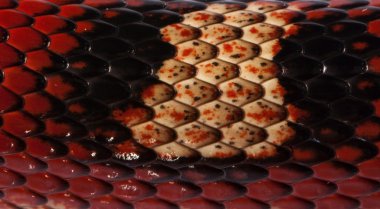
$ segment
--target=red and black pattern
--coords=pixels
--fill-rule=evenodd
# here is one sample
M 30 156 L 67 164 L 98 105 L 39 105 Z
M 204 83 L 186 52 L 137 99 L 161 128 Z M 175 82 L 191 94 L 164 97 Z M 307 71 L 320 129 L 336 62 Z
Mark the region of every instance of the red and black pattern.
M 111 0 L 0 0 L 0 160 L 1 208 L 51 209 L 82 208 L 100 209 L 104 208 L 217 209 L 293 208 L 344 209 L 380 209 L 380 162 L 378 152 L 380 133 L 380 0 L 343 0 L 321 1 L 317 0 L 277 1 L 273 0 L 209 1 Z

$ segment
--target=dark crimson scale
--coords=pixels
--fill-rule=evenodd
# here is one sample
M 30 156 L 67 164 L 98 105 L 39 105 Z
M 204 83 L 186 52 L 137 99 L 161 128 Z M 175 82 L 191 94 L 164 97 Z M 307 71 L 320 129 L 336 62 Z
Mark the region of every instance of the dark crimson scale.
M 152 209 L 266 209 L 380 209 L 380 2 L 376 0 L 297 0 L 293 1 L 259 0 L 214 1 L 210 0 L 0 0 L 0 209 Z

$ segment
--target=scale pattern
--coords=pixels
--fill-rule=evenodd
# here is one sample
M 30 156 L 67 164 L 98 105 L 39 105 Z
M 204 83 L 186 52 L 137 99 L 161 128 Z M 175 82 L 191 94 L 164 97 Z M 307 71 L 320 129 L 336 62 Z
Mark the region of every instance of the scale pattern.
M 322 209 L 380 209 L 380 162 L 378 153 L 380 132 L 380 0 L 366 0 L 226 1 L 94 0 L 1 0 L 0 5 L 0 162 L 0 208 L 51 209 L 81 208 L 102 209 L 106 208 L 211 209 L 315 208 Z

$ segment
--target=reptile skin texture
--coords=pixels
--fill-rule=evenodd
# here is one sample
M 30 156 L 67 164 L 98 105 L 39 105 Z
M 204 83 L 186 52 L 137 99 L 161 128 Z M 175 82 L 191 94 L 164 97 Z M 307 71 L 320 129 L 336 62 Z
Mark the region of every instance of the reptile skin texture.
M 289 1 L 269 0 L 203 1 L 177 0 L 172 1 L 152 0 L 0 0 L 0 209 L 285 209 L 380 209 L 380 58 L 380 0 L 303 0 Z

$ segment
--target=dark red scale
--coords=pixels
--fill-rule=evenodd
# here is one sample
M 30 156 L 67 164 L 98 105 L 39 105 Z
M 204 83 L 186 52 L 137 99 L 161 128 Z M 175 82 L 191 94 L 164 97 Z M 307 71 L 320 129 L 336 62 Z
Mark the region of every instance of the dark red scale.
M 59 176 L 63 178 L 71 178 L 86 175 L 90 174 L 89 173 L 89 168 L 86 166 L 75 161 L 65 158 L 59 158 L 57 159 L 52 159 L 47 161 L 48 166 L 48 170 L 47 171 L 55 175 Z
M 76 35 L 68 33 L 59 33 L 61 34 L 57 34 L 51 35 L 49 36 L 50 42 L 48 49 L 60 55 L 72 55 L 79 54 L 87 50 L 88 46 L 86 42 L 82 39 Z
M 64 139 L 71 139 L 80 138 L 86 136 L 87 132 L 87 131 L 84 126 L 77 122 L 65 117 L 58 117 L 60 118 L 49 119 L 45 120 L 45 130 L 44 134 L 53 138 Z
M 12 67 L 4 69 L 3 71 L 4 75 L 4 79 L 2 83 L 2 85 L 10 90 L 15 93 L 20 94 L 24 94 L 28 93 L 42 89 L 45 85 L 45 82 L 44 77 L 37 73 L 36 73 L 29 69 L 25 67 L 21 66 L 15 66 L 17 67 Z
M 2 55 L 0 58 L 0 68 L 4 68 L 9 67 L 16 65 L 22 64 L 25 60 L 25 58 L 23 54 L 14 48 L 4 43 L 0 43 L 0 54 Z
M 367 178 L 372 179 L 379 180 L 380 178 L 380 167 L 376 166 L 380 163 L 380 159 L 379 158 L 376 158 L 369 160 L 360 164 L 359 167 L 360 175 Z
M 369 33 L 378 37 L 380 37 L 380 20 L 375 20 L 368 23 L 368 31 Z
M 25 187 L 18 187 L 14 188 L 10 188 L 5 190 L 5 195 L 4 199 L 14 204 L 21 206 L 35 206 L 43 204 L 47 202 L 47 198 Z
M 0 9 L 8 9 L 16 7 L 18 4 L 16 0 L 4 0 L 0 2 Z
M 47 164 L 42 161 L 27 154 L 23 152 L 15 154 L 13 154 L 4 156 L 5 163 L 4 166 L 14 171 L 22 173 L 35 173 L 43 171 L 47 168 Z
M 137 179 L 127 179 L 129 180 L 125 180 L 113 182 L 113 187 L 114 189 L 112 193 L 115 196 L 125 201 L 133 201 L 138 200 L 149 197 L 155 194 L 156 192 L 156 188 L 144 182 L 136 180 Z
M 269 178 L 276 181 L 283 182 L 288 184 L 300 181 L 312 176 L 313 173 L 311 169 L 297 164 L 291 163 L 287 163 L 289 164 L 285 164 L 269 168 Z
M 89 21 L 90 20 L 83 20 L 85 21 L 80 21 L 76 22 L 76 26 L 75 32 L 84 37 L 88 39 L 94 39 L 115 34 L 117 30 L 117 28 L 112 25 L 102 21 L 97 20 L 93 20 Z
M 20 111 L 17 111 L 8 113 L 2 115 L 3 121 L 2 130 L 6 131 L 14 135 L 22 137 L 29 136 L 35 134 L 36 134 L 42 131 L 44 127 L 42 123 L 34 118 L 30 115 L 26 113 Z
M 174 202 L 186 200 L 197 196 L 201 194 L 202 190 L 202 189 L 197 186 L 193 184 L 179 181 L 170 181 L 168 182 L 160 183 L 156 185 L 157 190 L 157 194 L 156 195 L 161 198 L 169 201 Z
M 86 93 L 87 89 L 87 84 L 86 82 L 71 74 L 64 72 L 66 73 L 56 74 L 47 77 L 47 84 L 45 90 L 50 94 L 61 100 L 65 100 L 67 99 L 76 97 L 81 96 Z
M 91 19 L 99 17 L 100 15 L 98 11 L 92 7 L 80 4 L 68 4 L 70 5 L 65 5 L 60 7 L 60 12 L 57 14 L 59 15 L 66 18 L 73 20 L 78 20 Z
M 318 9 L 307 12 L 307 18 L 310 22 L 311 21 L 319 23 L 327 23 L 339 20 L 345 18 L 347 15 L 347 13 L 343 10 L 331 8 L 325 8 L 321 9 Z
M 350 18 L 356 20 L 366 22 L 378 19 L 380 16 L 380 7 L 366 6 L 364 7 L 360 7 L 349 10 L 348 9 L 348 14 Z
M 59 10 L 59 8 L 54 4 L 48 2 L 42 1 L 21 1 L 16 9 L 23 12 L 31 16 L 39 16 L 44 15 L 57 13 Z
M 326 7 L 329 5 L 327 2 L 319 1 L 309 1 L 297 0 L 299 1 L 294 1 L 289 3 L 289 5 L 299 8 L 302 11 L 306 11 L 313 10 Z
M 110 0 L 106 1 L 102 0 L 84 0 L 83 3 L 89 6 L 101 9 L 102 8 L 122 7 L 126 5 L 126 2 L 123 0 Z
M 225 174 L 227 178 L 233 180 L 231 181 L 244 182 L 250 182 L 259 180 L 267 177 L 268 176 L 268 172 L 267 170 L 260 167 L 248 164 L 239 164 L 241 165 L 237 165 L 226 168 L 225 173 L 227 174 Z
M 7 43 L 12 46 L 21 51 L 26 52 L 43 48 L 47 46 L 48 42 L 48 38 L 42 34 L 35 30 L 29 27 L 20 27 L 22 28 L 17 28 L 9 30 L 8 29 L 9 35 L 9 39 L 8 37 Z
M 224 202 L 224 205 L 225 209 L 244 209 L 248 208 L 253 209 L 265 209 L 269 208 L 269 205 L 265 204 L 266 203 L 261 202 L 245 197 L 240 197 L 242 198 L 238 198 L 228 201 Z
M 22 13 L 14 10 L 0 10 L 0 26 L 4 28 L 12 28 L 24 26 L 30 26 L 33 22 L 33 18 Z
M 379 202 L 380 197 L 380 193 L 378 192 L 376 193 L 365 197 L 361 197 L 360 200 L 360 202 L 363 208 L 374 209 L 379 208 L 380 206 L 380 200 Z
M 85 0 L 48 0 L 48 1 L 57 5 L 61 5 L 72 4 L 79 4 L 83 2 Z
M 64 18 L 54 15 L 43 15 L 45 16 L 40 16 L 35 18 L 35 21 L 33 25 L 33 28 L 43 33 L 48 35 L 58 33 L 64 32 L 68 32 L 74 30 L 75 26 L 76 25 L 72 22 Z
M 172 179 L 175 179 L 179 177 L 179 172 L 163 165 L 152 164 L 152 165 L 136 167 L 134 170 L 135 170 L 135 178 L 144 181 L 157 183 L 155 182 L 164 182 L 168 181 Z
M 90 167 L 91 170 L 90 175 L 98 179 L 101 179 L 105 181 L 116 181 L 126 179 L 133 176 L 134 174 L 134 170 L 121 164 L 113 163 L 98 163 L 96 164 L 91 164 Z
M 330 145 L 337 144 L 349 139 L 349 137 L 353 137 L 354 131 L 352 127 L 347 125 L 346 124 L 336 120 L 328 119 L 318 124 L 313 127 L 313 132 L 316 139 L 322 142 Z
M 120 200 L 114 197 L 110 196 L 101 196 L 99 197 L 93 198 L 89 200 L 90 204 L 90 209 L 105 209 L 109 208 L 116 209 L 133 209 L 133 206 L 130 204 L 126 202 Z
M 316 207 L 318 209 L 355 209 L 359 207 L 360 203 L 358 200 L 352 198 L 337 194 L 322 198 L 315 201 Z
M 36 51 L 30 52 L 26 54 L 26 61 L 25 66 L 33 70 L 43 74 L 56 72 L 64 69 L 68 66 L 65 59 L 47 50 L 40 50 Z
M 48 137 L 41 135 L 42 136 L 37 136 L 29 137 L 25 139 L 26 147 L 26 152 L 30 155 L 44 160 L 61 157 L 65 156 L 68 152 L 68 151 L 67 147 L 63 145 L 63 144 Z
M 334 160 L 335 161 L 330 161 L 319 164 L 312 167 L 312 168 L 314 172 L 314 176 L 321 179 L 331 181 L 333 182 L 339 180 L 345 179 L 350 177 L 356 174 L 358 171 L 356 167 L 350 164 Z
M 85 198 L 90 198 L 98 196 L 105 195 L 111 193 L 112 189 L 111 185 L 105 182 L 92 177 L 86 177 L 88 176 L 84 177 L 81 177 L 75 178 L 68 180 L 70 187 L 68 191 L 80 197 Z
M 313 202 L 299 198 L 292 196 L 288 196 L 288 197 L 273 201 L 272 203 L 271 201 L 271 207 L 275 208 L 288 209 L 295 209 L 293 208 L 302 209 L 311 209 L 315 208 L 315 204 Z
M 221 179 L 224 174 L 225 173 L 221 170 L 210 166 L 204 165 L 195 165 L 192 167 L 186 167 L 181 169 L 181 177 L 186 180 L 198 183 L 209 182 L 213 180 L 220 179 Z
M 333 183 L 328 181 L 323 181 L 316 178 L 312 178 L 304 181 L 299 182 L 293 185 L 294 190 L 293 195 L 301 197 L 307 199 L 318 199 L 333 193 L 336 192 L 337 188 L 336 184 Z
M 339 145 L 336 149 L 336 155 L 337 159 L 353 164 L 356 164 L 372 158 L 373 157 L 377 155 L 378 151 L 376 147 L 372 144 L 363 140 L 354 138 L 350 140 Z
M 22 105 L 22 101 L 18 96 L 2 86 L 0 86 L 0 100 L 2 101 L 0 104 L 0 112 L 2 113 L 10 111 L 19 109 Z
M 293 157 L 295 161 L 308 165 L 312 165 L 326 161 L 334 158 L 334 150 L 315 141 L 309 140 L 294 147 L 293 150 Z
M 366 0 L 332 0 L 330 3 L 329 7 L 340 8 L 348 9 L 350 8 L 362 6 L 369 4 L 370 3 Z
M 50 95 L 45 92 L 38 92 L 29 94 L 23 96 L 24 102 L 24 110 L 33 115 L 34 116 L 42 118 L 46 117 L 50 117 L 58 115 L 64 112 L 64 106 L 62 102 L 56 98 Z
M 199 198 L 195 198 L 188 200 L 184 201 L 178 204 L 181 208 L 182 207 L 190 209 L 195 209 L 199 208 L 208 209 L 223 209 L 225 208 L 222 204 L 215 201 L 209 200 L 204 198 L 198 197 Z M 148 209 L 147 207 L 146 209 Z
M 105 118 L 108 115 L 109 111 L 105 105 L 94 100 L 93 100 L 86 98 L 82 98 L 84 99 L 72 100 L 67 104 L 67 115 L 71 118 L 75 119 L 79 121 L 93 121 L 99 119 Z
M 39 193 L 45 194 L 61 192 L 61 191 L 65 191 L 68 187 L 68 186 L 67 182 L 60 178 L 46 172 L 41 172 L 43 173 L 37 173 L 26 176 L 26 186 L 31 189 Z M 40 182 L 42 181 L 43 183 Z
M 352 197 L 354 197 L 367 196 L 379 190 L 380 188 L 380 183 L 376 181 L 358 177 L 348 179 L 344 180 L 337 183 L 339 193 L 345 195 Z
M 68 156 L 72 159 L 82 162 L 87 162 L 92 163 L 106 160 L 110 158 L 112 154 L 109 150 L 102 146 L 96 143 L 89 141 L 77 141 L 75 142 L 68 142 L 66 145 L 68 146 L 69 152 Z
M 109 22 L 109 23 L 117 26 L 123 24 L 130 23 L 142 20 L 143 18 L 143 16 L 139 13 L 133 10 L 125 8 L 109 8 L 111 9 L 104 10 L 102 14 L 102 19 L 105 21 Z
M 292 189 L 289 185 L 274 181 L 266 179 L 258 182 L 250 183 L 246 185 L 247 190 L 248 190 L 246 195 L 249 197 L 263 201 L 268 202 L 271 200 L 279 199 L 280 198 L 288 195 L 292 193 Z
M 139 201 L 135 202 L 134 205 L 134 209 L 150 209 L 153 204 L 155 208 L 158 209 L 177 209 L 178 207 L 178 206 L 172 203 L 156 198 L 148 198 L 150 199 L 146 199 Z
M 3 187 L 12 187 L 21 185 L 25 183 L 25 177 L 18 173 L 8 169 L 4 167 L 0 167 L 0 186 Z
M 47 195 L 47 197 L 49 200 L 49 206 L 54 207 L 73 208 L 87 208 L 90 206 L 88 201 L 85 200 L 70 193 L 66 192 L 61 192 L 63 193 L 56 193 Z
M 0 152 L 1 154 L 5 154 L 16 153 L 24 150 L 25 148 L 25 144 L 21 139 L 4 132 L 0 132 Z

